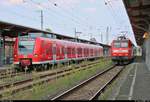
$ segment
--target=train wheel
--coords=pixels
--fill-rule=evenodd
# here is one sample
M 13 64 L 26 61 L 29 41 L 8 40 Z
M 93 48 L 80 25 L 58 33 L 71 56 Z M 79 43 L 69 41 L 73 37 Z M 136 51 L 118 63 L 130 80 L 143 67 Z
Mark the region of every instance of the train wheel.
M 38 65 L 34 65 L 36 66 L 33 66 L 33 70 L 36 71 L 38 70 Z
M 47 70 L 48 68 L 47 64 L 44 64 L 44 70 Z
M 120 61 L 118 61 L 117 65 L 120 65 Z
M 37 65 L 36 69 L 37 71 L 41 71 L 43 69 L 42 65 Z

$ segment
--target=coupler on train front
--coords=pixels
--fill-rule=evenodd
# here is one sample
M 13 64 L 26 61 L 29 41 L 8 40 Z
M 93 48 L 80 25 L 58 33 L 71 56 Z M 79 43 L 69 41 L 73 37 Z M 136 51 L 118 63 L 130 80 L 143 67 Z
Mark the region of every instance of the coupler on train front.
M 120 57 L 116 56 L 118 57 L 112 57 L 112 62 L 113 60 L 114 64 L 119 65 L 125 65 L 130 63 L 130 61 L 131 63 L 133 59 L 131 59 L 125 56 L 118 56 Z
M 32 59 L 20 59 L 19 61 L 19 65 L 18 65 L 14 68 L 18 71 L 27 71 L 31 69 L 32 69 Z

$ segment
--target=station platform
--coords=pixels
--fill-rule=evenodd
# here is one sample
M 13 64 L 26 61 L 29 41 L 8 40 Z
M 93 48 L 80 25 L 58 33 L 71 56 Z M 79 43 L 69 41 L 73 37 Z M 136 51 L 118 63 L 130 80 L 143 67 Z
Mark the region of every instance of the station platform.
M 150 70 L 146 65 L 145 63 L 141 62 L 136 62 L 134 63 L 133 63 L 132 67 L 127 76 L 125 80 L 120 88 L 120 89 L 116 98 L 114 99 L 117 100 L 150 100 Z
M 4 69 L 10 69 L 11 67 L 11 65 L 2 65 L 4 66 L 0 66 L 0 70 L 4 70 L 2 69 L 6 70 Z

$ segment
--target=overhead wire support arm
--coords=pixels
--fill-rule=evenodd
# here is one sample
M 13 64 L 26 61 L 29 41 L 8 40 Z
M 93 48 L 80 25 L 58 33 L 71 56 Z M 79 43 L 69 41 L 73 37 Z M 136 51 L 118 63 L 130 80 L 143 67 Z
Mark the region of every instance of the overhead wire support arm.
M 41 12 L 41 28 L 43 31 L 43 10 L 39 11 Z

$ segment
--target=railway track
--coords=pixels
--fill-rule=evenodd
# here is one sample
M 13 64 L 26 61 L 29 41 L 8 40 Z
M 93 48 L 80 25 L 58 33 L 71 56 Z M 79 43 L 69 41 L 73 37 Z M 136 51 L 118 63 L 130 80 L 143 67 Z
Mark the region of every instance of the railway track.
M 0 77 L 5 75 L 8 74 L 14 73 L 16 71 L 12 68 L 7 68 L 5 69 L 1 69 L 0 72 Z
M 114 66 L 112 67 L 107 69 L 102 72 L 101 72 L 90 78 L 81 83 L 66 91 L 56 96 L 49 100 L 91 100 L 98 99 L 99 96 L 110 83 L 116 78 L 123 69 L 123 66 L 117 67 L 118 66 Z
M 16 82 L 17 81 L 22 81 L 20 80 L 15 80 L 15 77 L 23 77 L 21 78 L 28 80 L 26 79 L 31 79 L 32 75 L 32 73 L 18 72 L 20 73 L 9 73 L 5 75 L 5 74 L 1 76 L 0 77 L 1 80 L 5 82 L 1 82 L 0 85 L 0 86 L 4 84 L 8 84 L 11 83 L 11 84 Z M 36 71 L 37 75 L 42 76 L 40 75 L 45 75 L 51 73 L 57 73 L 55 72 L 61 73 L 59 72 L 69 70 L 72 68 L 68 68 L 72 66 L 66 66 L 68 67 L 64 67 L 60 69 L 47 70 L 45 71 L 37 72 Z M 80 64 L 76 66 L 74 67 L 76 68 L 82 67 L 86 66 L 86 64 L 82 63 L 84 64 Z M 93 64 L 96 63 L 95 64 L 99 62 L 100 61 L 95 61 L 93 62 L 91 62 L 87 64 L 88 65 Z M 7 80 L 8 79 L 10 80 Z
M 46 82 L 50 81 L 56 78 L 62 77 L 66 75 L 68 75 L 74 72 L 74 71 L 78 71 L 87 69 L 92 67 L 96 65 L 97 65 L 98 61 L 94 62 L 88 64 L 85 64 L 77 66 L 74 68 L 69 68 L 62 70 L 58 70 L 54 72 L 55 71 L 48 73 L 39 75 L 38 77 L 40 78 L 34 82 L 33 81 L 34 79 L 30 77 L 30 78 L 25 80 L 19 81 L 12 83 L 11 83 L 0 85 L 0 97 L 2 97 L 2 94 L 11 90 L 8 89 L 11 88 L 12 93 L 15 93 L 21 90 L 30 88 L 34 85 L 39 83 Z M 13 87 L 10 86 L 14 85 L 13 86 Z
M 1 69 L 0 72 L 0 79 L 4 79 L 9 77 L 13 78 L 11 77 L 20 76 L 21 76 L 29 74 L 32 74 L 29 72 L 24 73 L 26 72 L 16 72 L 16 70 L 12 68 L 7 68 L 9 69 Z M 81 67 L 86 65 L 83 64 L 78 65 L 81 66 Z M 92 62 L 90 63 L 93 63 L 98 62 L 96 61 Z M 44 72 L 46 71 L 41 71 Z M 78 66 L 77 65 L 77 67 L 78 67 Z M 65 68 L 65 67 L 64 66 L 64 68 Z M 43 67 L 43 69 L 44 69 L 44 68 Z M 39 73 L 40 73 L 40 72 L 39 71 Z

